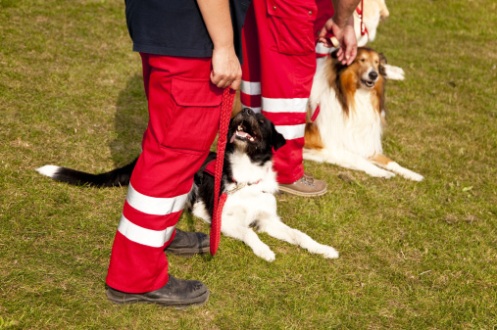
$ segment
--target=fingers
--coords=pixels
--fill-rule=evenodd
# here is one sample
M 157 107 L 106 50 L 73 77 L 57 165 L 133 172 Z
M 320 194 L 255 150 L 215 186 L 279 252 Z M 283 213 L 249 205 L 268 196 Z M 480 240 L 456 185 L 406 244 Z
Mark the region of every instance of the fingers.
M 341 42 L 340 44 L 341 32 L 340 30 L 336 31 L 334 31 L 334 23 L 332 19 L 330 17 L 325 23 L 323 27 L 320 31 L 318 37 L 319 42 L 323 44 L 326 47 L 330 48 L 332 47 L 336 48 L 340 48 Z
M 241 82 L 241 76 L 239 79 L 235 79 L 230 86 L 233 90 L 238 90 L 240 88 Z
M 321 29 L 318 35 L 318 39 L 321 41 L 324 40 L 328 30 L 327 31 L 326 23 Z
M 219 88 L 225 88 L 230 86 L 235 89 L 239 89 L 241 82 L 241 68 L 240 63 L 235 53 L 233 48 L 221 49 L 214 49 L 212 60 L 212 69 L 210 77 L 212 83 Z
M 211 73 L 210 79 L 213 84 L 219 88 L 223 88 L 230 87 L 233 89 L 238 90 L 241 84 L 241 71 L 240 74 L 236 73 L 230 74 L 216 74 L 213 70 Z
M 331 47 L 338 48 L 337 54 L 337 58 L 343 65 L 351 65 L 357 54 L 357 41 L 355 35 L 352 16 L 344 27 L 338 26 L 332 19 L 328 19 L 325 23 L 319 34 L 319 42 L 323 43 L 327 47 Z
M 357 54 L 357 47 L 349 47 L 346 51 L 345 60 L 346 58 L 346 64 L 349 65 L 352 63 L 355 58 Z

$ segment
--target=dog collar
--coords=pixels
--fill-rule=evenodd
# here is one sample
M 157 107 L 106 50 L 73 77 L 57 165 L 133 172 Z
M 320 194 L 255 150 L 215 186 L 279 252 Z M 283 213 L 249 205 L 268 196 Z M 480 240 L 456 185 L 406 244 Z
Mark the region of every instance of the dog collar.
M 230 183 L 234 183 L 235 187 L 225 192 L 228 194 L 231 194 L 242 189 L 242 188 L 260 183 L 263 179 L 260 179 L 254 182 L 237 182 L 234 178 L 230 178 Z M 212 176 L 214 176 L 214 172 L 215 164 L 216 160 L 211 160 L 206 166 L 204 170 L 207 173 Z
M 226 191 L 227 194 L 231 194 L 242 189 L 242 188 L 260 183 L 263 180 L 259 179 L 258 181 L 254 182 L 242 182 L 240 183 L 235 180 L 232 177 L 230 182 L 235 184 L 235 187 L 231 189 Z

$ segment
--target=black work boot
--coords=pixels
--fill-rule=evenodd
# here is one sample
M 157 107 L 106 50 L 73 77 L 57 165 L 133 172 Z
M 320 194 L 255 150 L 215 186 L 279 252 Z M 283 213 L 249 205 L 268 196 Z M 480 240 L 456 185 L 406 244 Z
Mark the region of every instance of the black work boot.
M 166 252 L 169 252 L 178 255 L 187 256 L 191 256 L 197 254 L 201 254 L 209 252 L 210 248 L 210 240 L 209 235 L 203 233 L 197 232 L 186 232 L 176 229 L 176 233 L 175 237 L 170 245 L 166 248 Z
M 193 305 L 199 305 L 205 303 L 210 295 L 207 287 L 202 282 L 194 280 L 185 280 L 177 279 L 170 275 L 169 276 L 169 282 L 163 287 L 154 291 L 139 294 L 122 292 L 108 287 L 106 293 L 109 300 L 115 303 L 122 304 L 139 302 L 156 303 L 164 306 L 181 307 L 185 307 Z

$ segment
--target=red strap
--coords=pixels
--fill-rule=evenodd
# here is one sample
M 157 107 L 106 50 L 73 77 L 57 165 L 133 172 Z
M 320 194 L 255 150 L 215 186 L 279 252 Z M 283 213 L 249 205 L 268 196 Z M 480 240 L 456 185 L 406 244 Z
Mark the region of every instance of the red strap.
M 214 205 L 213 215 L 211 220 L 210 241 L 210 251 L 211 255 L 215 255 L 219 245 L 220 239 L 221 220 L 222 208 L 227 196 L 224 194 L 220 197 L 221 181 L 224 162 L 224 155 L 227 142 L 228 128 L 231 115 L 235 92 L 232 88 L 226 88 L 223 93 L 223 97 L 221 107 L 220 118 L 219 133 L 217 145 L 217 159 L 215 167 Z
M 364 23 L 363 12 L 364 14 L 364 0 L 361 0 L 361 7 L 360 11 L 358 7 L 357 6 L 356 10 L 360 18 L 360 24 L 361 36 L 363 36 L 368 33 L 367 28 Z
M 318 104 L 311 118 L 311 122 L 315 122 L 315 121 L 317 118 L 320 112 L 320 105 Z
M 214 160 L 209 161 L 205 167 L 204 172 L 205 172 L 214 177 L 215 177 L 215 173 L 216 159 L 212 159 Z

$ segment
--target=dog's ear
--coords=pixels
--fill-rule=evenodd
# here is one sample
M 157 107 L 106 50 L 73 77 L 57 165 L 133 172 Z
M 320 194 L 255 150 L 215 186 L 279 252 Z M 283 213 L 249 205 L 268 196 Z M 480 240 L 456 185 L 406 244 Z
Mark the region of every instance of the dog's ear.
M 380 74 L 385 77 L 387 76 L 385 65 L 387 64 L 387 60 L 384 54 L 380 53 L 378 54 L 379 56 L 380 63 L 379 68 Z
M 271 142 L 270 140 L 271 146 L 275 149 L 273 150 L 277 150 L 286 144 L 286 141 L 283 135 L 278 132 L 277 131 L 273 123 L 271 123 L 272 134 L 271 135 Z
M 384 54 L 383 53 L 379 53 L 380 64 L 383 65 L 387 64 L 387 60 Z

